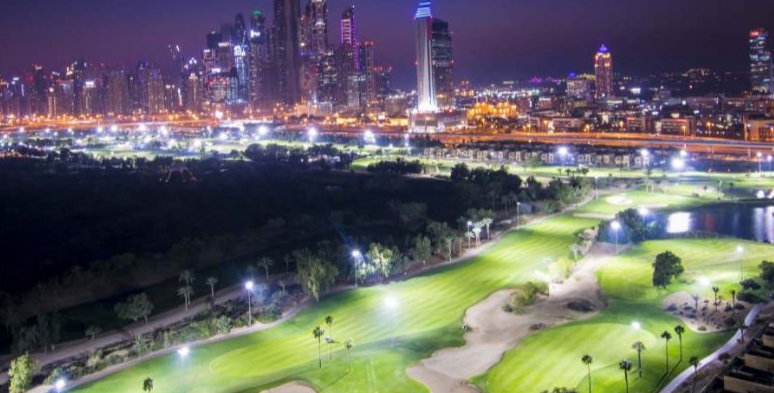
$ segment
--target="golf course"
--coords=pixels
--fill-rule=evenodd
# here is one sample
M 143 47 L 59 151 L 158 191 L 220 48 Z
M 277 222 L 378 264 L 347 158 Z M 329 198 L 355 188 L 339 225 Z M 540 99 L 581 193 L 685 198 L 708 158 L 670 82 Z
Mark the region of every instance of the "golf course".
M 537 273 L 547 271 L 552 262 L 570 256 L 570 249 L 580 231 L 595 226 L 600 220 L 569 212 L 541 220 L 505 234 L 481 252 L 467 260 L 400 282 L 373 287 L 352 289 L 325 297 L 280 325 L 264 331 L 208 345 L 193 347 L 185 360 L 173 354 L 155 358 L 71 391 L 89 393 L 139 391 L 145 378 L 153 378 L 156 391 L 204 393 L 257 392 L 293 381 L 302 381 L 323 392 L 428 392 L 426 387 L 408 376 L 405 370 L 440 349 L 463 345 L 462 319 L 466 310 L 499 290 L 536 280 Z M 664 330 L 672 331 L 681 321 L 663 311 L 663 299 L 676 291 L 696 292 L 697 278 L 705 278 L 721 288 L 725 298 L 738 280 L 740 261 L 733 251 L 743 243 L 746 275 L 753 276 L 761 260 L 774 258 L 774 246 L 726 239 L 652 241 L 637 245 L 596 272 L 608 307 L 596 317 L 533 333 L 505 355 L 501 363 L 473 381 L 484 392 L 540 392 L 557 386 L 585 388 L 587 367 L 579 360 L 586 354 L 593 355 L 592 376 L 597 391 L 622 391 L 624 384 L 618 361 L 637 358 L 631 344 L 638 340 L 645 344 L 643 378 L 630 375 L 630 384 L 639 392 L 655 391 L 688 366 L 687 360 L 679 361 L 680 351 L 676 337 L 669 343 L 670 369 L 666 376 L 664 340 L 659 337 Z M 582 207 L 584 215 L 607 215 L 633 206 L 684 207 L 706 203 L 708 199 L 633 190 L 618 199 L 600 198 Z M 656 254 L 668 250 L 682 258 L 686 273 L 665 290 L 657 290 L 651 285 L 652 264 Z M 688 330 L 681 339 L 685 359 L 691 356 L 705 357 L 729 339 L 731 332 L 699 333 Z M 311 334 L 317 325 L 326 330 L 320 341 Z M 351 339 L 355 346 L 348 350 L 343 344 Z M 641 324 L 642 330 L 631 329 L 634 321 Z M 334 318 L 332 326 L 325 323 L 326 315 Z

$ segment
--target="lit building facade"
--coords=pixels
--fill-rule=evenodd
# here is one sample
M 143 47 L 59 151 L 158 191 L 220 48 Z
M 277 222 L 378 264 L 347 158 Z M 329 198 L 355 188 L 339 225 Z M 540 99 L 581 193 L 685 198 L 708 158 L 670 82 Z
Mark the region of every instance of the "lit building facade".
M 596 55 L 594 60 L 595 74 L 595 81 L 596 87 L 595 96 L 598 100 L 614 96 L 613 95 L 613 63 L 611 54 L 606 46 L 602 45 Z
M 417 80 L 417 110 L 420 112 L 434 112 L 438 109 L 433 68 L 432 33 L 432 29 L 433 19 L 431 9 L 431 4 L 428 0 L 420 3 L 415 15 L 414 19 L 416 54 Z
M 761 94 L 771 94 L 774 90 L 774 79 L 771 53 L 769 47 L 770 43 L 768 30 L 762 29 L 757 29 L 750 32 L 750 53 L 751 83 L 753 92 Z

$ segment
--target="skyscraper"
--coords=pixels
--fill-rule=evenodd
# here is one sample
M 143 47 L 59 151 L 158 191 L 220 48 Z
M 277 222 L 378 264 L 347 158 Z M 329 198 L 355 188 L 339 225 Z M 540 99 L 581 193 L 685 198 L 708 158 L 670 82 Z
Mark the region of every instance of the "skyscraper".
M 772 69 L 772 59 L 769 47 L 769 32 L 763 28 L 750 31 L 750 55 L 751 81 L 752 89 L 755 93 L 764 94 L 771 94 L 774 90 L 774 77 Z
M 274 0 L 274 28 L 276 32 L 275 53 L 278 66 L 278 78 L 279 92 L 284 103 L 289 105 L 293 105 L 299 102 L 301 97 L 300 82 L 300 74 L 301 66 L 299 34 L 300 6 L 300 0 Z
M 449 28 L 449 24 L 445 21 L 435 18 L 432 22 L 432 48 L 433 54 L 432 58 L 433 64 L 433 72 L 437 96 L 438 104 L 444 107 L 452 106 L 454 97 L 453 72 L 453 65 L 452 38 Z
M 303 17 L 302 36 L 302 53 L 310 58 L 312 62 L 319 62 L 323 55 L 327 53 L 329 48 L 328 35 L 328 12 L 327 5 L 325 0 L 308 0 Z
M 349 7 L 342 13 L 341 22 L 341 44 L 350 47 L 352 53 L 357 54 L 359 50 L 359 47 L 357 33 L 357 26 L 355 16 L 355 10 L 354 5 Z M 352 66 L 354 70 L 359 70 L 359 56 L 355 55 L 352 59 L 354 63 Z
M 602 45 L 596 55 L 594 60 L 596 89 L 595 98 L 600 99 L 613 96 L 613 68 L 612 57 L 608 48 L 604 45 Z
M 275 70 L 269 66 L 269 42 L 268 31 L 264 14 L 259 10 L 254 10 L 251 18 L 249 38 L 249 79 L 250 83 L 249 90 L 250 101 L 253 108 L 268 108 L 271 96 L 268 91 L 267 86 L 268 79 L 276 80 L 275 76 L 268 75 L 269 70 Z
M 432 30 L 432 23 L 433 19 L 431 9 L 431 4 L 428 0 L 420 3 L 414 17 L 415 31 L 416 57 L 417 77 L 417 109 L 421 112 L 432 112 L 437 111 L 437 104 L 434 75 L 433 71 Z

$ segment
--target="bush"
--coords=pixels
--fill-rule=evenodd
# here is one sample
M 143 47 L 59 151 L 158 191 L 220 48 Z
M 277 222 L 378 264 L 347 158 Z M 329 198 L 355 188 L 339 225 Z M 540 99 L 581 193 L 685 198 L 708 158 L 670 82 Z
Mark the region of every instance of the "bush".
M 522 312 L 524 308 L 535 304 L 541 295 L 547 295 L 549 290 L 547 283 L 543 282 L 528 282 L 517 287 L 514 292 L 511 298 L 511 304 L 516 311 L 518 313 Z
M 765 291 L 760 289 L 758 290 L 752 290 L 744 289 L 738 293 L 737 298 L 738 300 L 743 301 L 749 303 L 756 304 L 765 302 L 766 296 Z

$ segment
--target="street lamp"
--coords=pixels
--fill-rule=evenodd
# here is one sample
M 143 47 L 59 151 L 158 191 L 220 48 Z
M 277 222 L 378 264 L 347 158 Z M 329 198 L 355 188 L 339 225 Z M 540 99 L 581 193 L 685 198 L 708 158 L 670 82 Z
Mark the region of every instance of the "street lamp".
M 261 125 L 258 129 L 258 133 L 259 137 L 263 137 L 267 135 L 269 132 L 269 128 L 265 125 Z
M 740 281 L 744 280 L 743 275 L 743 269 L 744 265 L 743 264 L 743 260 L 742 256 L 744 252 L 744 248 L 741 244 L 736 247 L 736 252 L 738 257 L 740 261 Z
M 517 229 L 521 228 L 520 227 L 520 210 L 521 202 L 517 201 L 516 203 L 517 217 Z
M 645 217 L 649 215 L 650 213 L 649 209 L 645 208 L 646 207 L 642 207 L 638 209 L 638 214 L 639 212 L 640 216 L 644 218 Z
M 188 356 L 190 352 L 190 350 L 188 346 L 184 346 L 177 350 L 183 369 L 183 378 L 184 392 L 188 392 L 186 380 L 187 374 L 185 366 L 185 361 Z
M 562 165 L 566 165 L 566 160 L 565 162 L 566 157 L 568 154 L 568 148 L 563 146 L 558 149 L 558 153 L 560 156 L 562 160 Z
M 314 143 L 319 133 L 318 132 L 316 128 L 313 127 L 308 130 L 308 136 L 311 143 Z
M 643 161 L 643 166 L 647 169 L 649 158 L 650 153 L 649 152 L 647 149 L 643 149 L 641 150 L 641 154 Z
M 621 229 L 621 225 L 619 221 L 616 220 L 612 222 L 611 221 L 610 228 L 614 231 L 615 235 L 615 244 L 616 256 L 620 255 L 619 254 L 619 232 Z
M 251 327 L 252 325 L 251 298 L 252 292 L 254 288 L 254 283 L 252 280 L 245 283 L 245 289 L 247 290 L 248 298 L 248 317 L 249 321 L 248 323 L 248 327 Z
M 360 251 L 356 249 L 354 250 L 353 250 L 351 254 L 355 261 L 355 272 L 354 276 L 355 280 L 355 284 L 356 288 L 358 286 L 357 277 L 358 273 L 357 269 L 361 259 L 362 255 Z
M 598 189 L 598 182 L 599 176 L 597 175 L 594 176 L 595 184 L 595 200 L 598 199 L 598 194 L 599 196 Z
M 62 392 L 64 389 L 66 385 L 66 381 L 64 378 L 60 378 L 55 382 L 54 386 L 57 392 Z

